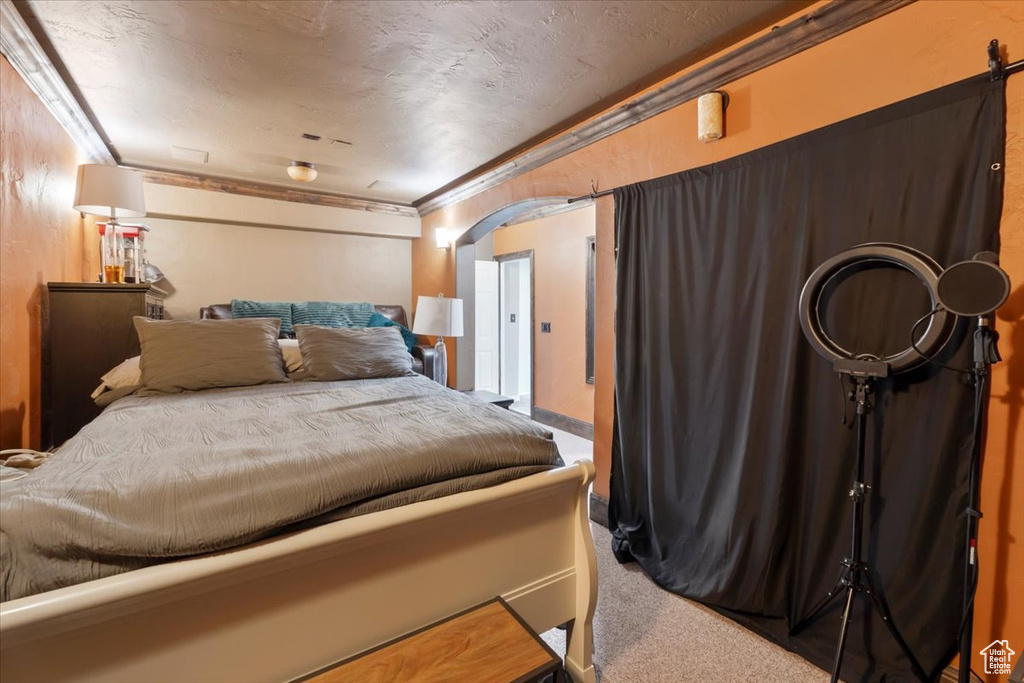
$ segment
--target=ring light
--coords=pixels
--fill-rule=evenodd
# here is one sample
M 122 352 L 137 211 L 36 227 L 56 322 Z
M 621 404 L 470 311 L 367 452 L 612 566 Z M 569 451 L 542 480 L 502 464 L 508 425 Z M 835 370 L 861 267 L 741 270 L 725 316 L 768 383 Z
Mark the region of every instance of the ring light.
M 823 262 L 806 281 L 799 299 L 799 314 L 801 327 L 812 347 L 821 355 L 834 363 L 868 358 L 886 364 L 891 374 L 906 371 L 926 362 L 926 357 L 932 357 L 948 342 L 955 320 L 941 305 L 937 293 L 937 285 L 942 269 L 936 262 L 924 253 L 902 245 L 881 242 L 858 245 Z M 932 309 L 939 309 L 931 318 L 923 336 L 916 344 L 917 350 L 909 346 L 898 353 L 881 358 L 860 354 L 844 348 L 829 336 L 822 322 L 821 297 L 828 284 L 849 270 L 872 264 L 885 264 L 900 267 L 914 274 L 927 289 Z

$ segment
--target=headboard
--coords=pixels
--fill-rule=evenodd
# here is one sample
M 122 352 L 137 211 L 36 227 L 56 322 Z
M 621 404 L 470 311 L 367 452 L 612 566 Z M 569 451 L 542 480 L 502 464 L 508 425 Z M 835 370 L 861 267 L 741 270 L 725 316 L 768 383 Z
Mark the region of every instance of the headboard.
M 399 305 L 374 305 L 375 310 L 394 322 L 409 328 L 408 321 L 406 312 L 403 306 Z M 224 304 L 215 304 L 200 308 L 200 319 L 231 319 L 231 303 Z

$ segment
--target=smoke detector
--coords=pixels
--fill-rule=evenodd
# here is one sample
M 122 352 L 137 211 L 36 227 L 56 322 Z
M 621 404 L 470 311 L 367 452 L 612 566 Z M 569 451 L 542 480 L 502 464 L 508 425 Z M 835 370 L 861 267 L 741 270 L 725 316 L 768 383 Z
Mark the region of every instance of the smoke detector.
M 313 163 L 301 161 L 292 161 L 287 168 L 287 172 L 290 178 L 298 182 L 312 182 L 318 176 L 318 172 Z

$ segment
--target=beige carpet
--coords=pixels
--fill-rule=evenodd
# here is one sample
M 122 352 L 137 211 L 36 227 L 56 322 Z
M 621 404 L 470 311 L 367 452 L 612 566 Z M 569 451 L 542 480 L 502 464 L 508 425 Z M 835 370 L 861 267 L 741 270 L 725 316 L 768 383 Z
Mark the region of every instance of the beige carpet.
M 821 683 L 828 680 L 828 674 L 813 665 L 701 605 L 663 590 L 653 583 L 635 564 L 619 565 L 610 552 L 610 533 L 602 527 L 592 524 L 599 570 L 599 596 L 594 622 L 594 659 L 601 683 L 682 683 L 687 681 L 713 683 Z M 564 632 L 553 630 L 542 635 L 557 653 L 564 655 Z
M 705 607 L 663 590 L 653 583 L 636 564 L 619 565 L 610 552 L 610 532 L 597 525 L 592 525 L 598 562 L 599 596 L 594 622 L 594 658 L 601 683 L 682 683 L 687 682 L 720 683 L 824 683 L 829 675 L 811 664 Z M 589 442 L 553 429 L 564 459 L 569 462 L 588 455 Z M 542 635 L 557 653 L 564 655 L 564 632 L 555 629 Z

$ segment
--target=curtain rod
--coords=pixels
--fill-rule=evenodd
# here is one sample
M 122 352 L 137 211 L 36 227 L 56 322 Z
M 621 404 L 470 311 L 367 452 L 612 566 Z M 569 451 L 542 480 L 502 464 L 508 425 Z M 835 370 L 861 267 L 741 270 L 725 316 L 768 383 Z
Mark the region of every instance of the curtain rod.
M 999 51 L 999 43 L 997 39 L 993 39 L 987 47 L 989 70 L 991 81 L 1005 79 L 1014 74 L 1024 70 L 1024 59 L 1003 66 Z M 570 204 L 581 201 L 594 199 L 612 194 L 618 188 L 596 191 L 592 180 L 591 182 L 591 192 L 588 194 L 570 198 L 566 201 Z

